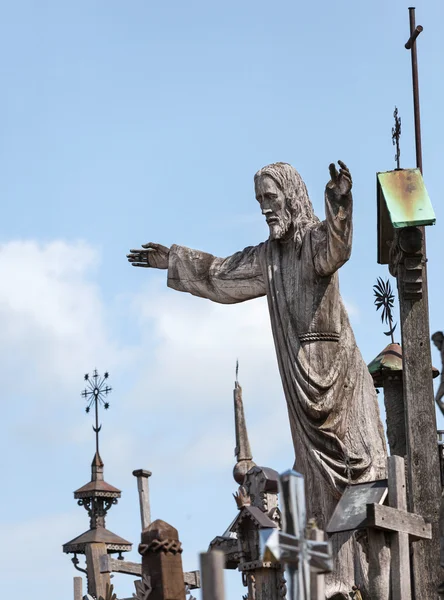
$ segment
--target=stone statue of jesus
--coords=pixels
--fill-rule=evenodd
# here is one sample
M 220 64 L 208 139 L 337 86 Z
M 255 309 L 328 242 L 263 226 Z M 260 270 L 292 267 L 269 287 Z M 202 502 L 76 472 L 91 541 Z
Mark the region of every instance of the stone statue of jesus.
M 352 245 L 352 178 L 346 165 L 339 160 L 339 172 L 334 164 L 329 165 L 330 178 L 325 191 L 325 220 L 321 221 L 316 217 L 304 183 L 298 172 L 288 163 L 276 163 L 262 168 L 254 177 L 256 198 L 269 227 L 269 239 L 253 247 L 249 247 L 226 258 L 218 258 L 203 252 L 176 245 L 168 248 L 156 243 L 144 244 L 141 250 L 132 250 L 127 259 L 136 267 L 151 267 L 168 270 L 168 287 L 225 304 L 237 303 L 266 295 L 279 367 L 287 404 L 296 458 L 295 469 L 305 476 L 307 503 L 307 518 L 314 518 L 321 529 L 325 528 L 345 486 L 385 478 L 386 446 L 373 382 L 357 346 L 339 291 L 338 270 L 350 257 Z M 346 598 L 355 581 L 364 591 L 367 586 L 365 561 L 361 549 L 350 532 L 332 535 L 335 569 L 327 582 L 327 598 Z

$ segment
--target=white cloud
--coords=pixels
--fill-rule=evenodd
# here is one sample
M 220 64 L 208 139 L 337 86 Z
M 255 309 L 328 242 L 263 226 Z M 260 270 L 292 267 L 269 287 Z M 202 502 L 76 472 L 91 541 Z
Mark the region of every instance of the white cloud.
M 0 246 L 0 321 L 3 342 L 0 357 L 4 365 L 8 365 L 10 378 L 14 378 L 14 390 L 24 387 L 29 380 L 53 384 L 48 392 L 58 397 L 57 388 L 65 390 L 78 381 L 79 374 L 92 367 L 99 356 L 110 367 L 125 361 L 129 350 L 121 348 L 112 338 L 105 325 L 103 300 L 99 289 L 91 277 L 100 260 L 97 250 L 83 242 L 69 244 L 63 241 L 56 241 L 46 244 L 38 244 L 32 241 L 14 241 Z
M 61 589 L 68 591 L 72 586 L 72 576 L 81 574 L 75 571 L 70 561 L 71 556 L 62 554 L 62 544 L 67 542 L 75 536 L 76 531 L 80 534 L 86 529 L 84 516 L 80 510 L 48 515 L 37 518 L 29 519 L 23 518 L 20 522 L 4 523 L 0 524 L 3 543 L 0 547 L 0 561 L 2 565 L 2 596 L 7 597 L 25 597 L 29 596 L 45 598 L 57 598 Z
M 154 380 L 171 389 L 176 388 L 193 390 L 192 403 L 204 406 L 214 406 L 214 402 L 221 400 L 217 392 L 220 385 L 233 387 L 236 359 L 240 360 L 240 378 L 245 383 L 253 370 L 256 374 L 266 364 L 270 364 L 275 375 L 277 369 L 266 301 L 262 299 L 236 305 L 225 306 L 176 292 L 156 289 L 151 285 L 134 299 L 134 311 L 138 313 L 142 328 L 153 333 L 156 340 L 155 358 L 156 366 L 147 364 L 148 369 L 153 371 Z M 174 402 L 180 402 L 180 398 L 174 398 Z
M 360 322 L 361 312 L 361 311 L 357 305 L 352 301 L 350 299 L 346 298 L 345 300 L 344 298 L 344 304 L 348 314 L 351 322 L 356 324 Z
M 162 453 L 167 462 L 174 453 L 179 465 L 184 467 L 191 464 L 198 468 L 220 468 L 233 466 L 234 433 L 232 392 L 237 358 L 240 363 L 239 377 L 244 390 L 244 403 L 251 435 L 256 438 L 256 449 L 262 452 L 264 459 L 274 454 L 276 445 L 280 445 L 287 435 L 290 441 L 285 402 L 279 377 L 266 300 L 262 299 L 236 305 L 225 306 L 164 289 L 154 284 L 148 286 L 134 298 L 133 311 L 138 314 L 142 330 L 155 337 L 155 346 L 129 400 L 137 410 L 146 410 L 155 423 L 155 430 L 164 429 L 167 433 L 172 421 L 178 424 Z

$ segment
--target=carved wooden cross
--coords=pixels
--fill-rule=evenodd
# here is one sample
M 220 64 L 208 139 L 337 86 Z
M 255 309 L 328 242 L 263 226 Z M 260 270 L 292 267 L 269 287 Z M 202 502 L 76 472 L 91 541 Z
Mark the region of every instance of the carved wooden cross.
M 332 571 L 332 562 L 330 542 L 306 539 L 306 511 L 304 477 L 292 469 L 280 475 L 280 497 L 282 504 L 282 531 L 275 529 L 265 529 L 260 532 L 261 552 L 264 561 L 281 562 L 286 563 L 289 580 L 289 600 L 310 600 L 310 585 L 311 573 L 318 574 L 326 573 Z
M 405 460 L 399 456 L 390 456 L 388 460 L 388 480 L 389 506 L 374 504 L 367 504 L 367 523 L 369 535 L 373 529 L 383 531 L 391 535 L 391 567 L 390 571 L 391 589 L 391 599 L 396 600 L 408 600 L 412 599 L 410 567 L 410 543 L 422 540 L 430 540 L 432 536 L 432 529 L 431 524 L 426 522 L 422 516 L 407 511 L 405 471 Z M 414 549 L 416 544 L 412 544 Z M 372 538 L 369 536 L 370 543 Z

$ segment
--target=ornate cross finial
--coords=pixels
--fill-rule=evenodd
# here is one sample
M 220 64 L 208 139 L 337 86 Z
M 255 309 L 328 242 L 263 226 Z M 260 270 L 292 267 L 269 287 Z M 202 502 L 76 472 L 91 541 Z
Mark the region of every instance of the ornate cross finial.
M 391 336 L 392 344 L 395 344 L 393 335 L 397 324 L 393 325 L 393 319 L 392 312 L 394 304 L 394 296 L 389 279 L 387 279 L 385 283 L 382 278 L 378 278 L 376 283 L 373 287 L 375 298 L 374 302 L 376 306 L 377 311 L 382 307 L 381 321 L 389 324 L 390 329 L 388 332 L 384 332 L 384 335 Z
M 399 144 L 401 133 L 401 119 L 398 115 L 398 110 L 396 106 L 393 114 L 395 121 L 395 125 L 392 129 L 392 142 L 395 147 L 396 145 L 396 149 L 395 160 L 397 165 L 396 169 L 400 169 L 400 144 Z
M 87 387 L 81 392 L 81 396 L 87 400 L 86 413 L 89 413 L 93 404 L 95 405 L 95 425 L 92 426 L 96 436 L 96 451 L 99 455 L 99 432 L 101 428 L 98 423 L 98 409 L 99 403 L 103 404 L 106 411 L 109 407 L 109 402 L 104 400 L 113 389 L 104 383 L 109 378 L 109 373 L 105 372 L 103 376 L 98 375 L 97 369 L 95 369 L 92 376 L 85 374 L 84 379 L 87 383 Z

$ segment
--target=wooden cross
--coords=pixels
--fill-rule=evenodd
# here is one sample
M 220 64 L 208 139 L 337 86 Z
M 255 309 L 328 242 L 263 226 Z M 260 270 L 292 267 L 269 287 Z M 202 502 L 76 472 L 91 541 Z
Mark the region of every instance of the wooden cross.
M 389 506 L 378 504 L 367 504 L 367 525 L 370 534 L 372 529 L 381 530 L 391 534 L 391 563 L 390 567 L 391 595 L 392 600 L 410 600 L 412 596 L 411 587 L 409 542 L 424 540 L 430 540 L 432 536 L 432 529 L 431 524 L 426 522 L 421 516 L 407 511 L 405 471 L 405 462 L 403 458 L 398 456 L 390 456 L 388 460 L 388 484 Z
M 412 596 L 418 598 L 427 598 L 436 596 L 413 596 L 411 589 L 410 562 L 410 544 L 414 541 L 413 548 L 422 540 L 430 540 L 432 536 L 432 526 L 421 516 L 407 511 L 405 468 L 404 457 L 392 456 L 388 458 L 388 480 L 351 485 L 344 492 L 327 527 L 328 534 L 349 531 L 367 529 L 368 538 L 369 584 L 368 594 L 372 598 L 387 598 L 389 593 L 384 576 L 379 577 L 389 569 L 391 586 L 390 600 L 411 600 Z M 388 554 L 386 535 L 390 536 L 391 558 Z M 382 505 L 388 491 L 389 506 Z
M 113 558 L 107 554 L 100 557 L 100 573 L 119 573 L 126 574 L 138 577 L 142 577 L 142 564 Z M 197 571 L 184 572 L 184 585 L 189 587 L 190 590 L 196 589 L 200 588 L 200 571 L 196 570 Z
M 289 585 L 289 600 L 311 600 L 310 592 L 311 573 L 320 574 L 330 572 L 333 566 L 330 542 L 308 539 L 306 537 L 306 511 L 304 477 L 292 469 L 280 475 L 280 497 L 282 504 L 282 531 L 275 529 L 265 529 L 260 532 L 262 560 L 274 562 L 284 562 L 287 566 Z

